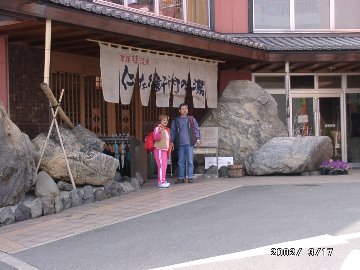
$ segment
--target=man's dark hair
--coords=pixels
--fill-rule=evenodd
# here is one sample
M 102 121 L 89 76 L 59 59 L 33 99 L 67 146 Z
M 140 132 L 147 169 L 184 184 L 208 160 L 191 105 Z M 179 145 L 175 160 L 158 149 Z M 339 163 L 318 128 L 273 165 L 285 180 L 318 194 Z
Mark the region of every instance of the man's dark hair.
M 186 106 L 188 109 L 188 105 L 186 103 L 182 103 L 179 105 L 179 109 L 180 111 L 181 107 Z

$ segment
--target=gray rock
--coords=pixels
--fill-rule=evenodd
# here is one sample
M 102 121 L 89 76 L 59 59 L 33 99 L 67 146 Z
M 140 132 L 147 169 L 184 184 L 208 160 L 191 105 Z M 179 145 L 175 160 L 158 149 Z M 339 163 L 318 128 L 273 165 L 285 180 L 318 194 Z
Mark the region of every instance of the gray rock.
M 84 194 L 83 197 L 83 204 L 91 203 L 95 201 L 94 194 L 94 188 L 91 186 L 85 186 L 83 189 Z
M 15 221 L 17 222 L 29 219 L 31 218 L 31 209 L 22 203 L 21 203 L 17 205 L 15 211 Z
M 140 185 L 140 186 L 143 185 L 144 181 L 144 180 L 140 173 L 138 172 L 135 173 L 135 178 L 137 178 Z
M 60 130 L 70 167 L 76 185 L 84 185 L 88 184 L 93 185 L 103 185 L 108 182 L 113 180 L 116 170 L 119 165 L 119 161 L 112 157 L 88 148 L 88 145 L 83 145 L 73 133 L 73 130 L 61 126 Z M 40 166 L 41 169 L 45 171 L 54 179 L 60 179 L 70 183 L 70 179 L 66 164 L 63 155 L 63 151 L 58 141 L 57 135 L 53 135 L 50 139 Z M 39 135 L 32 141 L 38 151 L 46 140 L 46 135 L 43 133 Z
M 313 136 L 305 136 L 301 137 L 278 137 L 272 139 L 255 152 L 246 158 L 245 163 L 246 172 L 250 175 L 289 174 L 316 171 L 323 160 L 331 158 L 332 154 L 332 142 L 330 138 L 326 136 L 321 136 L 317 137 Z
M 40 171 L 37 176 L 36 186 L 35 190 L 35 194 L 38 196 L 36 197 L 52 196 L 54 197 L 59 195 L 59 189 L 57 185 L 53 179 L 45 172 L 44 171 Z
M 228 177 L 228 167 L 226 166 L 222 166 L 218 171 L 218 177 Z
M 135 191 L 135 188 L 128 182 L 127 181 L 120 183 L 120 184 L 122 188 L 122 194 L 125 194 Z
M 85 128 L 81 126 L 75 126 L 71 131 L 74 136 L 76 137 L 77 141 L 83 145 L 86 149 L 93 150 L 98 152 L 102 152 L 104 149 L 105 143 L 98 138 L 96 134 Z
M 71 206 L 74 207 L 78 206 L 82 204 L 82 195 L 80 190 L 78 189 L 74 189 L 70 191 Z
M 121 182 L 126 182 L 124 181 L 128 182 L 131 182 L 131 178 L 127 176 L 123 176 L 121 179 Z
M 107 196 L 115 197 L 120 195 L 123 189 L 122 188 L 121 183 L 115 182 L 116 181 L 112 181 L 104 185 L 104 190 Z
M 52 196 L 46 196 L 41 198 L 43 207 L 43 215 L 55 214 L 55 206 L 54 197 Z
M 139 189 L 140 188 L 140 184 L 138 179 L 136 178 L 131 178 L 131 182 L 130 182 L 132 186 L 136 189 Z
M 34 147 L 26 134 L 22 133 L 16 125 L 11 121 L 4 108 L 1 102 L 0 103 L 0 164 L 0 207 L 14 205 L 24 200 L 26 192 L 30 191 L 31 186 L 35 184 L 36 178 L 36 170 L 34 158 L 37 154 Z
M 60 182 L 57 182 L 57 185 L 60 191 L 71 191 L 73 188 L 72 184 L 62 181 L 58 181 Z
M 40 198 L 36 198 L 34 199 L 29 199 L 24 201 L 24 205 L 30 208 L 31 216 L 31 218 L 36 218 L 42 215 L 43 212 L 42 207 L 42 201 Z
M 57 195 L 54 199 L 55 207 L 55 213 L 59 213 L 63 211 L 64 210 L 64 206 L 61 199 L 60 194 L 58 197 Z
M 218 102 L 218 108 L 212 109 L 204 121 L 201 126 L 206 127 L 219 127 L 219 156 L 227 156 L 234 157 L 234 164 L 241 163 L 247 155 L 254 152 L 262 145 L 273 137 L 282 136 L 287 136 L 286 128 L 278 117 L 277 108 L 277 104 L 273 97 L 255 83 L 248 81 L 231 81 L 227 86 Z
M 211 166 L 207 169 L 206 168 L 205 174 L 211 175 L 216 174 L 217 174 L 217 167 L 213 165 Z
M 94 195 L 96 201 L 101 201 L 106 199 L 107 197 L 105 192 L 103 188 L 99 188 L 95 190 Z
M 15 217 L 14 213 L 9 205 L 8 207 L 6 207 L 0 208 L 0 227 L 3 226 L 5 226 L 11 224 L 15 222 Z
M 62 202 L 63 206 L 64 209 L 68 209 L 69 208 L 72 206 L 72 200 L 71 202 L 70 192 L 65 191 L 61 191 L 60 194 L 60 198 Z

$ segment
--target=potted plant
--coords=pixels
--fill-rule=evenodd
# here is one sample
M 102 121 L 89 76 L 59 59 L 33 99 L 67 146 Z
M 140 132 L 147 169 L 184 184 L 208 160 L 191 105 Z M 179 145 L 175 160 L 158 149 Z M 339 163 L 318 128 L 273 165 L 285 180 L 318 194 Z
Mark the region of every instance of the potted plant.
M 348 163 L 340 160 L 335 160 L 335 161 L 331 159 L 329 160 L 324 160 L 320 166 L 321 172 L 322 174 L 329 175 L 348 174 L 348 170 L 352 167 Z

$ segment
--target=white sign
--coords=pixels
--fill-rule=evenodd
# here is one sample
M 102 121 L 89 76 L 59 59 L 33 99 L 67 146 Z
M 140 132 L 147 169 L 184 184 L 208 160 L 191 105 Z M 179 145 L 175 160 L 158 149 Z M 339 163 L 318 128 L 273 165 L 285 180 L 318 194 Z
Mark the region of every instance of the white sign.
M 299 115 L 298 118 L 298 123 L 308 123 L 308 115 Z
M 218 157 L 218 168 L 221 168 L 223 166 L 233 165 L 233 157 Z M 205 169 L 207 169 L 211 166 L 216 166 L 216 157 L 205 157 Z

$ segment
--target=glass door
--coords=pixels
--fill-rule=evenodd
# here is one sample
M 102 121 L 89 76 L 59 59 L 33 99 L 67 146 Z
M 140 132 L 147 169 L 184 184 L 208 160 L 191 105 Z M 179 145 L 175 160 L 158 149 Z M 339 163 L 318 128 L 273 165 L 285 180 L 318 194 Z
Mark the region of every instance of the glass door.
M 360 164 L 360 93 L 350 93 L 346 95 L 346 111 L 347 133 L 347 161 L 351 163 L 356 163 Z
M 324 96 L 312 95 L 314 96 L 302 97 L 293 97 L 291 100 L 291 106 L 292 132 L 293 136 L 328 136 L 331 138 L 333 146 L 333 159 L 341 159 L 342 155 L 341 122 L 341 107 L 340 96 L 335 97 L 333 96 L 328 97 Z
M 292 98 L 292 133 L 294 137 L 301 136 L 311 136 L 315 135 L 315 124 L 314 97 L 300 97 L 298 98 Z
M 332 139 L 333 149 L 333 160 L 341 160 L 342 156 L 341 129 L 341 116 L 340 101 L 340 97 L 320 97 L 319 100 L 319 136 L 328 136 Z

